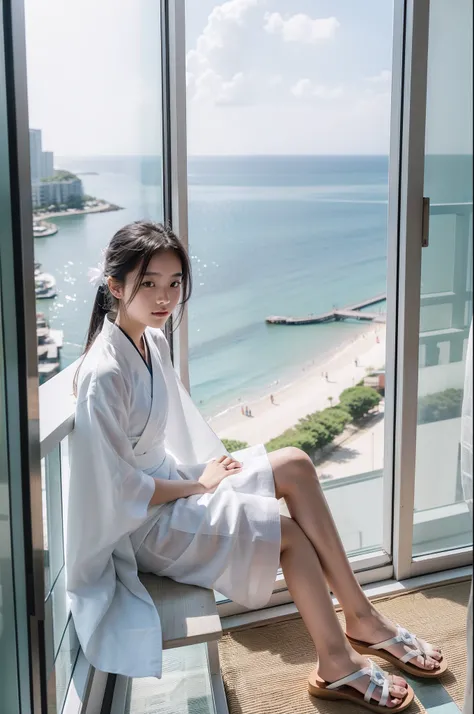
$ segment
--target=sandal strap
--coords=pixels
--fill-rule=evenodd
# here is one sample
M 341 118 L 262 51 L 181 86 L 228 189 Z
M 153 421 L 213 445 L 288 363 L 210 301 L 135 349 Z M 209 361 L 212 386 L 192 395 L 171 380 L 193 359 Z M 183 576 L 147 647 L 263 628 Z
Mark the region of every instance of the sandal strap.
M 327 686 L 327 690 L 334 690 L 344 686 L 356 680 L 365 676 L 370 676 L 372 672 L 372 667 L 366 667 L 333 683 Z
M 387 705 L 390 693 L 389 691 L 390 689 L 390 683 L 388 679 L 386 677 L 384 684 L 382 694 L 382 696 L 379 703 L 380 706 L 384 707 Z
M 411 660 L 420 656 L 424 658 L 426 660 L 427 655 L 426 654 L 426 653 L 419 649 L 414 649 L 416 650 L 411 650 L 404 655 L 404 656 L 400 658 L 400 662 L 404 663 L 408 663 Z
M 400 626 L 397 626 L 398 632 L 397 636 L 381 643 L 371 646 L 371 649 L 378 650 L 383 650 L 393 645 L 402 644 L 417 648 L 406 653 L 403 657 L 399 658 L 401 662 L 405 663 L 416 657 L 421 656 L 426 659 L 427 653 L 421 645 L 416 636 Z
M 390 685 L 390 678 L 370 660 L 370 665 L 327 686 L 327 690 L 335 690 L 359 679 L 365 676 L 370 676 L 370 681 L 367 690 L 364 696 L 364 700 L 368 703 L 373 699 L 374 692 L 378 687 L 382 689 L 381 699 L 378 703 L 380 707 L 384 707 L 388 704 Z

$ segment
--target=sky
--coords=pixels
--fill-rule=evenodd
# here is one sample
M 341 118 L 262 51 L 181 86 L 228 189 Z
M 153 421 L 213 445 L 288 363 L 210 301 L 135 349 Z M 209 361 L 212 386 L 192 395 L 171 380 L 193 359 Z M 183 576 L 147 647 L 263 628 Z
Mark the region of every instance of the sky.
M 187 0 L 186 39 L 188 152 L 192 155 L 265 154 L 388 154 L 389 143 L 393 0 L 255 0 Z M 61 155 L 160 154 L 161 128 L 159 3 L 155 0 L 74 0 L 25 0 L 30 127 L 43 129 L 43 148 Z

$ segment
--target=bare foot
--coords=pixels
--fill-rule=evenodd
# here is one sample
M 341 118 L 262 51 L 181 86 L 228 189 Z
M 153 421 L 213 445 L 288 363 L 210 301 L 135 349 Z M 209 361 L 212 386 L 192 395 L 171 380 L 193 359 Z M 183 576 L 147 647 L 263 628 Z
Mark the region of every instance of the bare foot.
M 398 628 L 386 617 L 374 610 L 370 613 L 356 618 L 346 618 L 346 633 L 353 639 L 365 642 L 371 645 L 376 645 L 397 636 Z M 439 669 L 443 656 L 441 649 L 419 638 L 409 643 L 402 642 L 386 648 L 387 652 L 400 659 L 407 653 L 416 649 L 420 649 L 426 653 L 426 657 L 419 656 L 409 661 L 413 665 L 423 669 L 431 671 Z
M 326 682 L 333 683 L 350 675 L 364 668 L 372 666 L 370 660 L 353 651 L 350 655 L 334 656 L 326 663 L 319 663 L 317 670 L 318 676 Z M 408 684 L 404 678 L 396 676 L 388 676 L 390 683 L 390 697 L 387 703 L 387 708 L 392 708 L 401 704 L 408 694 Z M 365 695 L 371 680 L 370 676 L 364 676 L 346 685 Z M 373 701 L 379 702 L 382 696 L 382 686 L 377 686 L 372 697 Z

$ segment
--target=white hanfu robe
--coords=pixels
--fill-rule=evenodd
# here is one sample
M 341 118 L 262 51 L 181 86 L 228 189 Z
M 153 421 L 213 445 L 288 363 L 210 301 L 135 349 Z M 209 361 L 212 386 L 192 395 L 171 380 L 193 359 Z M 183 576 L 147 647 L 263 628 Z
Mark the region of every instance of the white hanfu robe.
M 85 657 L 99 670 L 133 677 L 162 676 L 162 641 L 159 617 L 153 602 L 138 578 L 138 569 L 216 590 L 248 608 L 265 606 L 272 592 L 279 563 L 280 547 L 280 514 L 270 462 L 262 446 L 241 452 L 242 472 L 225 479 L 213 493 L 192 496 L 150 508 L 149 503 L 155 488 L 155 479 L 198 479 L 208 461 L 227 452 L 200 414 L 176 376 L 170 357 L 168 344 L 161 330 L 145 329 L 151 367 L 151 371 L 132 342 L 116 325 L 106 319 L 102 330 L 83 361 L 79 374 L 75 427 L 70 439 L 70 478 L 66 567 L 68 592 L 75 626 Z

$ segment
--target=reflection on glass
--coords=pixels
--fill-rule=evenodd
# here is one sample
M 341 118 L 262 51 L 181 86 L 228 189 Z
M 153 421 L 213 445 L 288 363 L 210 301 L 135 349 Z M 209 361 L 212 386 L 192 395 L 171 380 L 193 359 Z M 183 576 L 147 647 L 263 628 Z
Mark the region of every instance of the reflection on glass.
M 33 0 L 25 0 L 30 146 L 37 309 L 37 335 L 40 384 L 51 378 L 81 355 L 96 292 L 89 282 L 88 271 L 102 260 L 102 251 L 118 228 L 139 219 L 163 220 L 161 143 L 162 137 L 160 18 L 160 3 L 106 0 L 85 0 L 74 4 L 51 0 L 39 5 Z M 42 467 L 46 575 L 45 632 L 48 673 L 48 708 L 60 712 L 78 652 L 78 642 L 68 613 L 64 579 L 63 517 L 68 485 L 67 453 L 62 445 L 44 457 Z
M 472 3 L 468 0 L 461 0 L 450 9 L 440 0 L 432 0 L 430 14 L 427 121 L 426 126 L 425 194 L 431 202 L 429 244 L 422 255 L 417 450 L 414 532 L 414 554 L 418 555 L 470 544 L 472 540 L 470 519 L 463 501 L 459 468 L 459 456 L 466 345 L 472 314 L 472 216 L 473 195 L 472 172 L 473 167 L 472 124 Z
M 247 2 L 233 12 L 224 4 L 211 14 L 203 4 L 187 1 L 187 25 L 189 236 L 196 286 L 189 307 L 190 377 L 193 397 L 230 450 L 262 443 L 270 450 L 297 445 L 311 455 L 328 494 L 329 501 L 349 552 L 382 547 L 382 525 L 375 522 L 368 527 L 364 503 L 350 500 L 364 491 L 356 483 L 366 481 L 365 498 L 383 512 L 382 479 L 384 447 L 384 416 L 387 211 L 392 11 L 389 5 L 377 13 L 384 44 L 374 43 L 372 34 L 347 16 L 344 24 L 351 38 L 353 67 L 338 65 L 337 56 L 345 43 L 337 27 L 330 28 L 327 42 L 285 42 L 280 32 L 271 30 L 263 7 Z M 308 78 L 308 66 L 328 60 L 316 80 Z M 348 5 L 335 1 L 334 14 L 343 17 Z M 361 80 L 363 57 L 367 58 L 372 70 Z M 303 21 L 324 23 L 314 10 Z
M 62 492 L 61 477 L 60 446 L 48 455 L 42 462 L 42 477 L 43 509 L 44 523 L 43 527 L 45 558 L 45 582 L 46 594 L 50 591 L 64 564 L 63 530 Z
M 4 356 L 2 338 L 2 308 L 0 300 L 0 699 L 2 707 L 12 714 L 19 712 L 16 650 L 17 646 L 15 624 L 13 574 L 12 549 L 10 531 L 11 521 L 9 497 L 9 474 L 7 456 L 6 421 L 4 381 Z
M 95 295 L 86 273 L 101 260 L 101 252 L 115 232 L 125 224 L 140 219 L 162 220 L 161 108 L 160 5 L 155 2 L 134 3 L 129 0 L 118 5 L 112 0 L 90 0 L 65 6 L 61 0 L 50 0 L 40 5 L 32 0 L 26 0 L 26 29 L 30 123 L 31 178 L 34 209 L 33 219 L 35 240 L 38 350 L 40 381 L 44 382 L 80 356 Z

